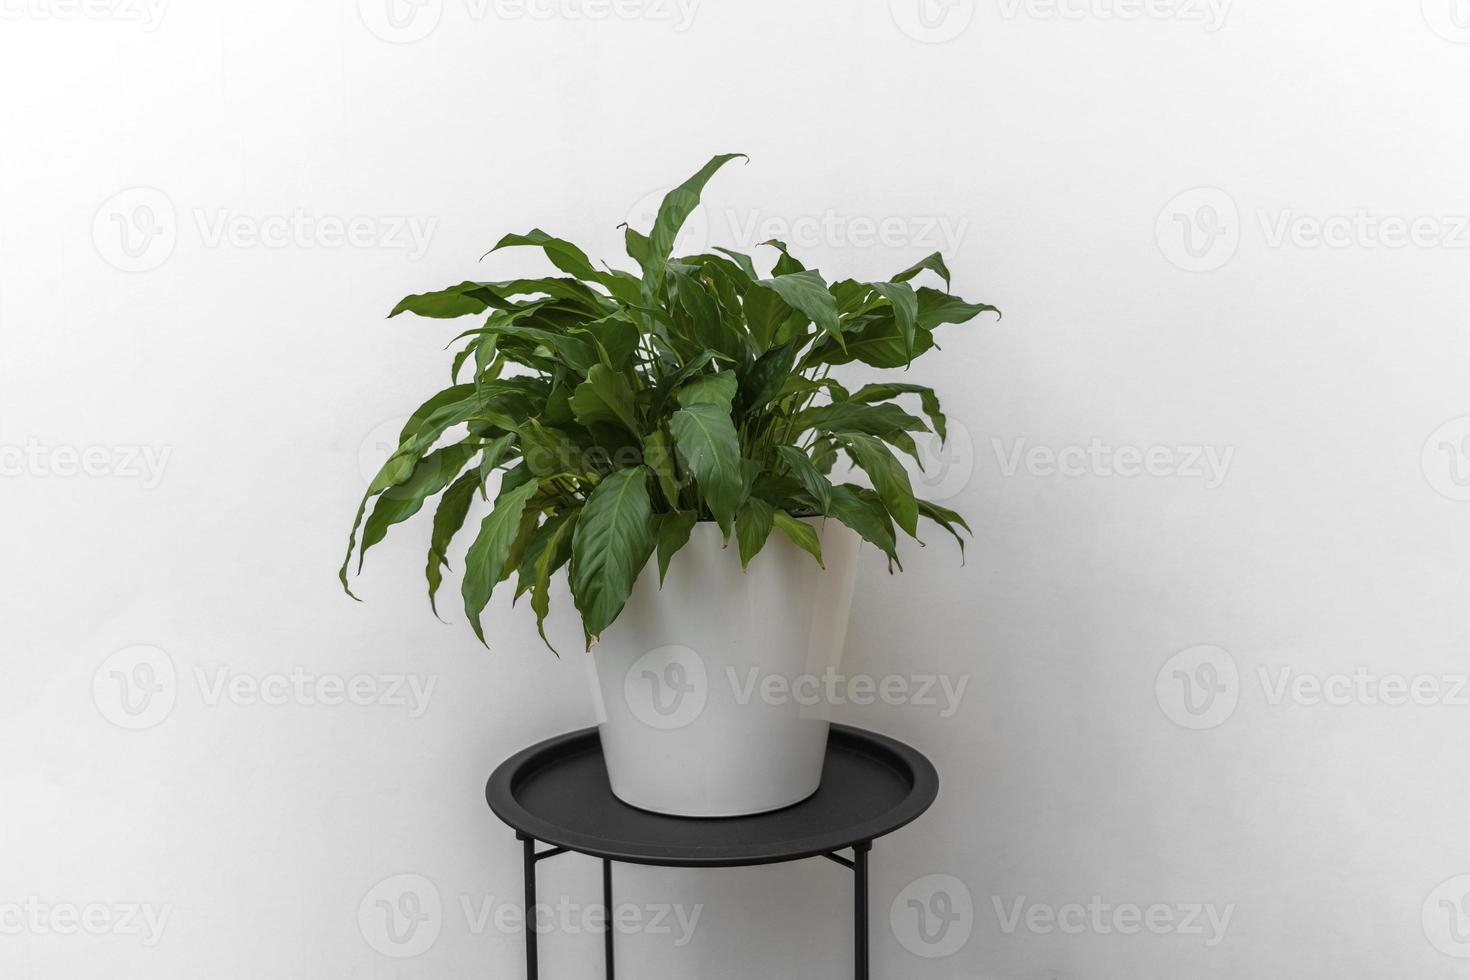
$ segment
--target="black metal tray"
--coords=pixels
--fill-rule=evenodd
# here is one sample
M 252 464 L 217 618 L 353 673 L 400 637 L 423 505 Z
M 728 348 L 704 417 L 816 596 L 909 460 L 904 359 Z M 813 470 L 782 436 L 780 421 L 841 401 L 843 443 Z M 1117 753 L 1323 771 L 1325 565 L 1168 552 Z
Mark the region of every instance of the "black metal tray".
M 849 726 L 832 724 L 821 785 L 813 797 L 781 810 L 744 817 L 686 818 L 654 814 L 623 803 L 612 794 L 596 727 L 549 739 L 515 754 L 495 770 L 486 786 L 486 799 L 494 813 L 513 829 L 537 840 L 574 851 L 619 862 L 676 867 L 721 867 L 777 863 L 822 855 L 883 836 L 913 821 L 931 805 L 938 792 L 938 776 L 932 764 L 919 752 L 897 740 Z

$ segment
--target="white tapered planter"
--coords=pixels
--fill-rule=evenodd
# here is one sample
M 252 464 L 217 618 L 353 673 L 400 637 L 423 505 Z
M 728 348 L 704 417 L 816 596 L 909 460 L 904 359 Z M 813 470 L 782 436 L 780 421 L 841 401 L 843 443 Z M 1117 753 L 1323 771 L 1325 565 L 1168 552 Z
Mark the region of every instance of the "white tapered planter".
M 723 817 L 770 811 L 800 802 L 818 789 L 830 721 L 820 679 L 840 667 L 861 538 L 835 520 L 809 520 L 821 538 L 825 570 L 777 530 L 744 571 L 733 538 L 727 548 L 716 525 L 703 521 L 694 527 L 689 544 L 674 556 L 661 591 L 655 560 L 651 560 L 635 585 L 625 608 L 592 650 L 600 699 L 600 735 L 613 792 L 627 804 L 651 811 L 689 817 Z

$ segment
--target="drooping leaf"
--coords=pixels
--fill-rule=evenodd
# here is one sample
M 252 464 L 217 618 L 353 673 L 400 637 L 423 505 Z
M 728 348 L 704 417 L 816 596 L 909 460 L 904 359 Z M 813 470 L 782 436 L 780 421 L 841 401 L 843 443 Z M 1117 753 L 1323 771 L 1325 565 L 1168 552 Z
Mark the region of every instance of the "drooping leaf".
M 852 400 L 813 407 L 799 413 L 791 420 L 791 431 L 798 433 L 813 429 L 824 432 L 857 432 L 880 436 L 893 432 L 910 431 L 928 431 L 920 419 L 906 412 L 899 406 L 891 403 L 867 404 Z
M 521 522 L 526 505 L 539 488 L 538 483 L 532 480 L 500 494 L 491 513 L 483 520 L 478 534 L 466 556 L 461 590 L 466 614 L 478 638 L 485 643 L 481 615 L 491 596 L 495 585 L 504 579 L 510 570 L 507 566 L 512 547 L 521 529 Z
M 865 385 L 851 396 L 851 401 L 869 403 L 882 401 L 906 393 L 919 395 L 923 410 L 929 418 L 931 426 L 944 442 L 947 438 L 947 420 L 941 409 L 939 399 L 932 389 L 922 385 L 903 383 L 877 383 Z
M 984 304 L 969 303 L 955 296 L 926 287 L 920 287 L 916 294 L 918 305 L 918 325 L 928 331 L 941 324 L 956 324 L 966 322 L 983 312 L 1000 312 L 996 307 Z
M 950 286 L 951 275 L 940 252 L 934 252 L 917 263 L 892 277 L 892 282 L 905 282 L 912 279 L 921 272 L 927 270 L 932 271 L 942 277 L 947 291 Z
M 821 550 L 820 538 L 816 530 L 808 523 L 795 518 L 780 508 L 774 510 L 773 521 L 774 527 L 795 544 L 813 556 L 821 567 L 825 567 Z
M 663 515 L 660 519 L 657 537 L 657 559 L 661 588 L 665 578 L 672 556 L 687 543 L 698 518 L 696 511 L 673 511 Z
M 541 527 L 545 535 L 534 555 L 530 587 L 532 608 L 536 616 L 538 632 L 545 644 L 555 653 L 545 633 L 544 622 L 549 612 L 549 589 L 551 575 L 570 559 L 574 529 L 581 512 L 579 508 L 573 508 L 554 515 Z
M 359 571 L 367 550 L 383 539 L 392 525 L 403 522 L 418 512 L 427 498 L 439 493 L 455 478 L 474 455 L 480 451 L 478 443 L 458 443 L 428 454 L 419 461 L 408 480 L 387 490 L 378 497 L 372 513 L 363 529 L 362 545 L 359 554 Z
M 617 471 L 602 480 L 592 492 L 582 510 L 573 536 L 571 574 L 571 588 L 587 634 L 594 640 L 621 612 L 639 573 L 652 551 L 654 544 L 651 503 L 647 489 L 648 472 L 642 465 Z
M 771 504 L 757 497 L 749 497 L 743 504 L 736 517 L 735 533 L 743 568 L 748 567 L 749 563 L 764 546 L 771 532 L 773 524 L 774 510 Z
M 918 309 L 918 300 L 913 288 L 904 282 L 882 282 L 870 284 L 874 290 L 890 302 L 898 330 L 903 338 L 906 350 L 912 352 L 917 327 Z
M 875 494 L 849 484 L 839 484 L 833 486 L 831 515 L 882 550 L 892 563 L 901 569 L 896 550 L 896 542 L 891 518 Z
M 671 508 L 677 508 L 680 500 L 680 481 L 674 452 L 667 435 L 660 429 L 650 433 L 644 438 L 643 447 L 645 465 L 652 471 L 665 499 Z
M 465 521 L 476 490 L 481 486 L 481 478 L 477 472 L 465 472 L 443 494 L 434 514 L 431 537 L 426 566 L 426 578 L 431 609 L 437 617 L 436 595 L 442 583 L 442 570 L 448 566 L 447 550 L 451 540 L 461 529 Z
M 671 416 L 669 426 L 679 452 L 711 512 L 723 531 L 727 534 L 741 500 L 743 484 L 740 463 L 740 450 L 738 437 L 729 413 L 716 405 L 701 402 L 681 409 Z
M 479 288 L 479 283 L 466 281 L 458 285 L 437 291 L 410 295 L 399 301 L 388 315 L 390 319 L 406 311 L 429 318 L 453 318 L 480 313 L 488 307 L 485 300 L 466 294 Z
M 821 513 L 828 513 L 831 505 L 831 483 L 816 467 L 807 453 L 795 446 L 784 445 L 775 447 L 777 454 L 787 468 L 809 494 L 817 500 Z
M 870 478 L 878 495 L 898 526 L 911 536 L 916 536 L 918 511 L 908 474 L 888 447 L 875 437 L 860 433 L 849 432 L 838 434 L 838 439 L 849 452 L 856 463 Z
M 965 544 L 964 539 L 957 528 L 961 528 L 968 533 L 972 533 L 965 519 L 955 511 L 922 499 L 917 502 L 920 514 L 938 524 L 954 537 L 960 548 L 962 563 L 964 558 Z

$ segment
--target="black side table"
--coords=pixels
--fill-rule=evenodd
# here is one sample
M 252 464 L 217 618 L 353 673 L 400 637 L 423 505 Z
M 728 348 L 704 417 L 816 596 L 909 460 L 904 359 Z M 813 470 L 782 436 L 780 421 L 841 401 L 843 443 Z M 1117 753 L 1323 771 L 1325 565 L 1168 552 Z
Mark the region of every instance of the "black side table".
M 626 805 L 612 794 L 596 728 L 590 728 L 553 738 L 515 754 L 494 771 L 485 790 L 490 809 L 523 841 L 527 980 L 538 980 L 535 922 L 536 863 L 571 851 L 603 859 L 603 906 L 608 924 L 604 940 L 607 979 L 614 980 L 611 863 L 700 868 L 761 865 L 822 856 L 854 871 L 855 977 L 868 979 L 868 855 L 874 840 L 912 822 L 932 804 L 939 790 L 936 769 L 921 753 L 895 739 L 836 723 L 831 728 L 821 786 L 809 799 L 782 810 L 745 817 L 721 818 L 682 818 L 651 813 Z M 851 858 L 836 852 L 850 848 Z M 538 851 L 538 841 L 551 846 Z

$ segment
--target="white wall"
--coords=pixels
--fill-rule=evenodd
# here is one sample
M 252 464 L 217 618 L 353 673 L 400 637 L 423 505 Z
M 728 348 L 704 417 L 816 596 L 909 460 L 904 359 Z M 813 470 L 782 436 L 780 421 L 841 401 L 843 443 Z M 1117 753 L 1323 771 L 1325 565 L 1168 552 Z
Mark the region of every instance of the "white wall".
M 0 608 L 3 612 L 0 976 L 9 977 L 520 977 L 521 939 L 492 923 L 521 887 L 517 843 L 483 806 L 484 776 L 514 748 L 592 721 L 581 657 L 553 658 L 497 599 L 494 650 L 480 650 L 445 594 L 450 626 L 435 622 L 421 596 L 422 521 L 371 554 L 358 605 L 333 580 L 352 505 L 385 432 L 446 374 L 449 325 L 382 318 L 405 292 L 541 268 L 530 255 L 475 260 L 501 233 L 541 226 L 619 259 L 619 223 L 717 151 L 751 154 L 712 183 L 702 233 L 730 245 L 786 230 L 803 256 L 833 274 L 882 275 L 957 237 L 950 259 L 960 293 L 1002 305 L 1006 319 L 951 330 L 916 370 L 942 393 L 962 447 L 930 475 L 977 530 L 966 566 L 940 535 L 894 579 L 873 561 L 861 573 L 849 655 L 854 672 L 940 675 L 969 684 L 956 714 L 917 704 L 844 707 L 841 718 L 904 738 L 932 755 L 945 781 L 935 809 L 874 852 L 874 976 L 898 978 L 1460 977 L 1469 951 L 1468 873 L 1465 662 L 1470 408 L 1464 103 L 1470 47 L 1449 0 L 1235 0 L 951 1 L 920 23 L 913 2 L 624 1 L 633 19 L 468 0 L 429 0 L 394 33 L 380 0 L 244 3 L 0 0 Z M 619 901 L 703 908 L 690 943 L 649 931 L 620 940 L 626 975 L 837 978 L 850 975 L 845 874 L 818 864 L 726 872 L 620 871 Z M 434 684 L 425 705 L 323 705 L 293 693 L 278 707 L 212 685 L 297 672 L 389 688 L 395 674 Z M 422 884 L 430 881 L 443 909 L 410 946 L 386 943 L 376 900 Z M 312 220 L 366 218 L 366 244 L 333 247 L 330 226 L 267 248 L 248 234 L 297 213 Z M 545 942 L 546 977 L 597 976 L 598 938 L 560 935 Z M 547 901 L 596 902 L 596 864 L 571 858 L 543 866 Z M 939 890 L 963 916 L 926 945 L 908 904 Z M 144 664 L 162 688 L 141 716 L 123 712 L 116 677 Z M 1326 678 L 1345 704 L 1318 704 L 1292 677 Z M 1117 476 L 1132 448 L 1154 448 L 1153 475 Z M 1386 674 L 1414 684 L 1425 705 L 1398 704 Z M 1313 221 L 1347 233 L 1334 247 L 1309 240 Z M 1068 450 L 1073 477 L 1047 469 L 1044 453 Z M 1229 920 L 1182 926 L 1191 904 Z M 1158 918 L 1129 935 L 1130 902 Z M 1418 242 L 1384 247 L 1418 217 Z M 166 916 L 159 935 L 131 905 Z M 1185 465 L 1208 447 L 1217 469 Z

